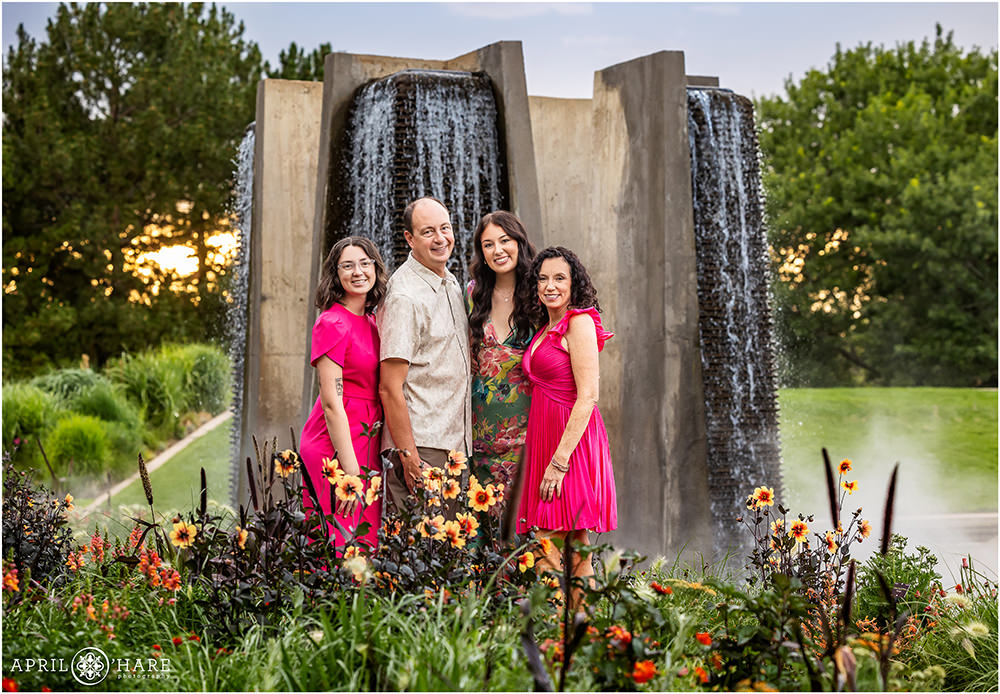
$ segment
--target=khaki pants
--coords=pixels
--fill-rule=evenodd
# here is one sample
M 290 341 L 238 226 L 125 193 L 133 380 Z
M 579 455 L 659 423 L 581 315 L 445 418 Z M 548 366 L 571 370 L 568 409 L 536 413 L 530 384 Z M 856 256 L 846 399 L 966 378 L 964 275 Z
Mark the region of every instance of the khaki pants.
M 416 503 L 416 499 L 410 493 L 404 479 L 403 466 L 395 451 L 389 458 L 393 467 L 385 476 L 386 493 L 385 498 L 388 513 L 398 513 L 401 508 L 412 508 Z M 422 447 L 417 447 L 419 457 L 432 467 L 445 468 L 448 457 L 448 450 Z M 440 513 L 448 520 L 454 520 L 457 513 L 465 509 L 465 495 L 463 491 L 456 499 L 442 499 Z

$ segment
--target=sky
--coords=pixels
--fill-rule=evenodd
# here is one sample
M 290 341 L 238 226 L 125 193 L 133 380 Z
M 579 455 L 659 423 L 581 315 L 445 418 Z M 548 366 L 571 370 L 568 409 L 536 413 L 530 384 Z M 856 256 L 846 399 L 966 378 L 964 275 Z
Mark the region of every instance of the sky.
M 617 3 L 269 3 L 220 3 L 245 23 L 245 36 L 259 45 L 265 58 L 276 65 L 279 52 L 293 41 L 308 51 L 327 41 L 336 51 L 430 59 L 450 59 L 502 39 L 522 41 L 528 94 L 569 98 L 591 98 L 594 71 L 661 50 L 683 50 L 687 74 L 719 76 L 720 84 L 748 97 L 782 95 L 786 78 L 800 79 L 810 68 L 825 68 L 838 42 L 846 49 L 869 42 L 886 46 L 933 37 L 936 23 L 953 32 L 956 43 L 964 48 L 996 49 L 998 33 L 998 3 L 793 3 Z M 54 15 L 56 3 L 2 2 L 4 55 L 15 40 L 19 22 L 35 39 L 44 39 L 46 19 Z

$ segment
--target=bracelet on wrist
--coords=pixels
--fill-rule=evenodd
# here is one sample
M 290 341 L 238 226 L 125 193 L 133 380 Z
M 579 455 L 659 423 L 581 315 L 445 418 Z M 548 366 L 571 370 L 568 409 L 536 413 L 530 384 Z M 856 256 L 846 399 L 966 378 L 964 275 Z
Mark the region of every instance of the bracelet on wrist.
M 564 465 L 557 462 L 554 457 L 550 460 L 550 464 L 558 471 L 565 473 L 569 472 L 569 467 L 568 463 Z

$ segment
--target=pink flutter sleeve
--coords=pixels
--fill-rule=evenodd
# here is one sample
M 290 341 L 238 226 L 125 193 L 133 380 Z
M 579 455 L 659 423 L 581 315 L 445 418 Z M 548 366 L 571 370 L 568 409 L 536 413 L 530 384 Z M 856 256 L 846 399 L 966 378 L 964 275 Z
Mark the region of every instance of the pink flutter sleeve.
M 327 311 L 320 315 L 313 327 L 312 336 L 310 362 L 314 367 L 321 356 L 327 356 L 341 367 L 345 365 L 346 352 L 350 343 L 349 326 L 341 317 Z
M 614 333 L 604 329 L 598 311 L 593 307 L 579 309 L 569 309 L 567 313 L 559 323 L 548 332 L 550 338 L 557 339 L 561 339 L 565 334 L 569 326 L 569 320 L 573 315 L 582 314 L 586 314 L 590 316 L 595 324 L 598 348 L 599 352 L 603 350 L 603 347 L 607 341 L 614 336 Z

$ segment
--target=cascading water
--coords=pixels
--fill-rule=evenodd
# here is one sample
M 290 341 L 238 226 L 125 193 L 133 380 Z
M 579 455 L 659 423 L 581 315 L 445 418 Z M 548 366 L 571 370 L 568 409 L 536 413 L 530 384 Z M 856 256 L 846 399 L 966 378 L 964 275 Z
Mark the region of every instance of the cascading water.
M 720 555 L 743 541 L 744 535 L 734 522 L 755 486 L 769 486 L 781 495 L 780 450 L 772 320 L 769 297 L 770 275 L 760 179 L 759 151 L 754 126 L 752 103 L 747 99 L 724 90 L 688 88 L 688 113 L 698 277 L 699 322 L 708 440 L 708 460 L 711 515 L 715 523 L 715 551 Z
M 241 436 L 240 425 L 243 403 L 248 314 L 250 246 L 252 217 L 255 128 L 251 122 L 239 147 L 236 159 L 235 186 L 233 209 L 234 223 L 233 227 L 237 240 L 237 252 L 230 270 L 232 279 L 229 289 L 229 303 L 227 313 L 227 334 L 232 371 L 233 397 L 231 408 L 234 416 L 230 437 L 231 455 L 233 470 L 230 480 L 230 499 L 238 500 L 240 441 Z
M 486 75 L 463 72 L 405 70 L 359 88 L 350 113 L 346 136 L 330 190 L 342 190 L 341 195 L 331 197 L 325 249 L 344 235 L 355 234 L 371 238 L 379 248 L 390 272 L 404 260 L 408 249 L 401 235 L 402 213 L 408 201 L 426 195 L 438 197 L 449 209 L 455 234 L 455 247 L 448 267 L 465 285 L 465 268 L 471 256 L 471 235 L 481 215 L 506 206 L 504 150 L 497 124 L 497 110 L 491 83 Z

